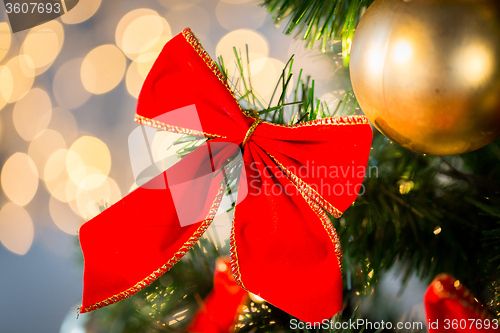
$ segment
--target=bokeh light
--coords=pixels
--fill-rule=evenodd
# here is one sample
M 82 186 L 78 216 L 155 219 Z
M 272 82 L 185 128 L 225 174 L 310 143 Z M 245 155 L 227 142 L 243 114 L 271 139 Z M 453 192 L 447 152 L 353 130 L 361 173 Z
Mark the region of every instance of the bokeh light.
M 175 162 L 176 164 L 180 159 L 177 153 L 178 147 L 174 145 L 174 142 L 180 139 L 184 135 L 169 132 L 165 131 L 157 131 L 152 141 L 151 146 L 151 150 L 154 160 L 157 161 L 168 159 L 163 166 L 165 168 L 170 168 Z
M 235 58 L 233 47 L 235 47 L 237 51 L 243 55 L 246 55 L 246 45 L 248 44 L 249 52 L 252 52 L 254 57 L 259 54 L 263 57 L 267 57 L 269 54 L 269 44 L 266 38 L 258 32 L 246 29 L 238 29 L 230 32 L 220 39 L 216 47 L 216 57 L 222 56 L 230 77 L 235 74 L 236 67 Z M 250 61 L 257 60 L 250 55 Z
M 54 130 L 50 129 L 46 129 L 33 139 L 29 145 L 28 154 L 35 164 L 37 168 L 39 175 L 40 179 L 44 180 L 44 172 L 47 162 L 54 152 L 60 149 L 67 149 L 66 143 L 64 139 L 60 133 Z
M 38 188 L 38 174 L 36 166 L 32 159 L 26 154 L 18 152 L 9 157 L 3 166 L 0 177 L 3 191 L 9 199 L 19 206 L 25 206 L 32 200 L 36 193 Z
M 137 55 L 148 49 L 156 43 L 163 33 L 165 20 L 157 15 L 146 15 L 136 19 L 128 25 L 124 32 L 121 44 L 122 48 L 127 55 L 132 59 Z
M 126 60 L 122 52 L 114 45 L 110 44 L 106 44 L 95 48 L 87 54 L 83 61 L 81 68 L 81 80 L 86 90 L 94 94 L 103 94 L 115 88 L 121 81 L 125 73 L 126 67 Z
M 76 195 L 76 203 L 79 214 L 85 219 L 90 219 L 98 215 L 101 211 L 115 203 L 121 199 L 121 193 L 119 187 L 113 179 L 100 175 L 89 175 L 82 181 L 85 182 L 97 183 L 101 180 L 91 179 L 87 178 L 92 178 L 103 177 L 104 179 L 99 186 L 89 189 L 79 188 Z
M 149 70 L 165 45 L 171 38 L 171 36 L 164 35 L 159 38 L 155 44 L 143 52 L 138 55 L 134 60 L 134 61 L 144 65 L 143 67 L 149 71 Z
M 307 70 L 306 74 L 315 80 L 315 95 L 320 96 L 329 92 L 333 92 L 341 98 L 351 86 L 348 68 L 345 67 L 342 58 L 341 53 L 330 52 L 326 57 L 319 48 L 308 48 L 304 47 L 304 42 L 300 39 L 294 39 L 290 44 L 287 54 L 288 58 L 294 55 L 294 61 L 293 65 L 295 77 L 297 77 L 301 68 Z
M 126 56 L 135 61 L 141 54 L 150 52 L 157 53 L 154 51 L 150 51 L 150 49 L 158 49 L 157 43 L 162 39 L 160 47 L 172 36 L 171 28 L 167 21 L 155 11 L 150 9 L 140 8 L 132 11 L 123 16 L 117 26 L 115 34 L 116 43 L 120 49 L 124 52 Z
M 59 105 L 60 106 L 67 109 L 72 109 L 77 108 L 84 104 L 88 100 L 91 95 L 84 87 L 80 77 L 81 66 L 84 58 L 75 58 L 64 63 L 57 71 L 54 77 L 53 86 L 53 93 L 56 100 Z
M 95 175 L 108 175 L 111 167 L 111 156 L 108 148 L 105 143 L 95 137 L 87 136 L 82 136 L 75 141 L 69 149 L 71 153 L 67 154 L 66 163 L 67 171 L 74 184 L 85 186 L 85 189 L 91 189 L 100 185 L 105 181 L 102 178 L 94 179 L 90 182 L 82 183 L 88 176 Z
M 67 201 L 67 202 L 70 207 L 75 213 L 75 214 L 80 215 L 80 213 L 77 206 L 76 200 L 78 191 L 79 191 L 79 186 L 74 183 L 70 178 L 65 184 L 65 193 Z M 70 151 L 69 154 L 73 154 Z
M 216 7 L 216 17 L 221 26 L 228 30 L 233 30 L 242 28 L 255 29 L 260 28 L 263 24 L 267 16 L 267 12 L 259 7 L 260 1 L 253 0 L 251 1 L 247 1 L 243 4 L 242 2 L 233 3 L 225 1 L 219 1 Z
M 10 29 L 10 28 L 7 22 L 0 22 L 0 60 L 1 62 L 8 53 L 9 52 L 12 40 L 12 35 Z
M 141 75 L 140 71 L 139 73 L 138 63 L 134 61 L 129 66 L 127 70 L 125 82 L 126 82 L 126 86 L 128 93 L 132 96 L 136 98 L 138 98 L 141 89 L 145 79 L 145 77 Z
M 162 49 L 167 42 L 171 38 L 166 36 L 162 36 L 154 45 L 145 52 L 140 54 L 134 61 L 132 61 L 127 70 L 126 75 L 125 81 L 127 90 L 130 95 L 137 98 L 139 94 L 143 84 L 148 74 Z
M 32 244 L 34 236 L 34 226 L 31 218 L 28 212 L 24 208 L 10 202 L 4 205 L 0 211 L 0 241 L 7 249 L 16 254 L 23 255 L 27 253 Z
M 48 128 L 56 131 L 60 133 L 64 139 L 66 143 L 70 143 L 76 140 L 78 127 L 75 119 L 72 113 L 64 108 L 57 107 L 52 110 L 52 116 Z
M 19 55 L 10 59 L 0 72 L 0 92 L 5 100 L 10 103 L 17 101 L 27 93 L 31 88 L 33 84 L 35 74 L 33 61 L 28 55 Z
M 4 97 L 4 89 L 7 89 L 7 87 L 12 85 L 13 84 L 12 79 L 12 77 L 9 69 L 5 66 L 0 66 L 0 110 L 4 108 L 7 103 L 8 103 L 6 97 Z
M 251 2 L 255 2 L 255 0 L 220 0 L 223 2 L 231 4 L 241 4 Z
M 56 226 L 63 231 L 71 235 L 77 235 L 79 228 L 83 222 L 83 219 L 78 215 L 76 215 L 68 205 L 59 201 L 53 195 L 49 202 L 49 209 L 51 217 Z
M 336 110 L 339 105 L 340 101 L 342 100 L 342 96 L 337 94 L 335 96 L 333 93 L 329 92 L 324 94 L 320 97 L 320 100 L 327 104 L 331 112 L 335 112 L 333 111 Z
M 61 23 L 56 20 L 53 20 L 31 29 L 27 35 L 22 45 L 20 54 L 23 55 L 29 56 L 32 61 L 32 65 L 36 76 L 46 71 L 52 64 L 61 50 L 64 42 L 64 29 Z
M 133 192 L 133 191 L 139 187 L 136 183 L 135 181 L 130 188 L 128 192 L 129 193 Z
M 154 63 L 158 55 L 160 50 L 159 50 L 157 54 L 151 53 L 144 54 L 140 57 L 142 61 L 138 61 L 137 64 L 137 70 L 141 77 L 146 78 Z
M 209 49 L 209 45 L 207 45 L 207 41 L 210 41 L 210 38 L 201 38 L 201 36 L 208 37 L 212 24 L 216 23 L 213 17 L 213 14 L 209 13 L 206 9 L 200 6 L 196 5 L 188 8 L 183 9 L 169 10 L 165 15 L 165 17 L 172 28 L 185 29 L 183 28 L 187 27 L 186 22 L 190 22 L 189 23 L 188 27 L 192 29 L 199 38 L 203 41 L 203 45 L 205 49 Z
M 201 1 L 202 0 L 185 0 L 181 1 L 163 0 L 158 0 L 159 3 L 166 8 L 173 10 L 184 10 L 189 8 L 195 5 Z
M 30 90 L 27 94 L 17 101 L 14 107 L 13 114 L 13 121 L 15 129 L 22 138 L 27 141 L 31 141 L 40 133 L 46 129 L 51 120 L 52 110 L 52 105 L 48 94 L 43 90 L 39 88 L 35 88 Z
M 53 197 L 62 202 L 69 202 L 66 192 L 66 184 L 69 180 L 69 176 L 66 170 L 66 161 L 68 150 L 64 149 L 61 149 L 54 152 L 49 158 L 45 166 L 43 179 L 45 180 L 45 185 L 47 189 L 52 195 Z
M 60 17 L 62 21 L 67 24 L 77 24 L 87 20 L 93 16 L 99 8 L 101 4 L 101 0 L 79 0 L 75 7 L 65 14 Z
M 257 295 L 250 292 L 249 291 L 249 296 L 252 301 L 256 303 L 263 303 L 266 301 L 263 298 Z
M 136 98 L 137 98 L 139 94 L 143 84 L 156 59 L 156 57 L 150 61 L 140 62 L 132 61 L 127 70 L 126 77 L 126 87 L 129 94 Z
M 285 65 L 284 63 L 276 59 L 264 57 L 250 62 L 250 70 L 252 82 L 252 88 L 267 102 L 270 100 L 279 78 Z M 282 91 L 282 86 L 278 84 L 278 88 L 275 96 L 280 96 Z M 290 81 L 288 95 L 293 89 L 294 85 L 293 81 Z

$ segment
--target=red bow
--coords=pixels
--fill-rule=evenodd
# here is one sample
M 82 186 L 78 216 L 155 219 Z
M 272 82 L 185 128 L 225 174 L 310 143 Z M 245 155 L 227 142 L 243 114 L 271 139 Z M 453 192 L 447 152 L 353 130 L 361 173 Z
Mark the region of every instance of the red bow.
M 239 285 L 302 320 L 316 322 L 330 317 L 342 309 L 342 256 L 339 239 L 328 215 L 338 217 L 355 201 L 363 180 L 371 143 L 372 130 L 364 115 L 321 119 L 290 126 L 279 125 L 260 121 L 243 112 L 223 76 L 190 30 L 186 29 L 166 44 L 147 77 L 138 100 L 136 122 L 167 131 L 203 135 L 211 139 L 203 148 L 195 151 L 145 185 L 140 187 L 81 227 L 80 240 L 85 260 L 83 302 L 80 313 L 88 312 L 129 297 L 147 286 L 177 263 L 203 234 L 213 220 L 224 191 L 223 173 L 215 173 L 209 182 L 196 181 L 207 175 L 206 170 L 220 169 L 230 158 L 243 148 L 243 165 L 246 177 L 242 176 L 241 183 L 249 185 L 246 197 L 239 193 L 231 234 L 231 269 Z M 202 130 L 194 129 L 189 117 L 167 117 L 194 105 L 197 111 Z M 190 223 L 181 223 L 175 206 L 180 196 L 190 207 Z M 172 192 L 181 184 L 181 190 L 174 201 Z
M 248 293 L 239 287 L 236 283 L 230 271 L 230 262 L 229 258 L 217 258 L 214 276 L 213 289 L 203 302 L 199 309 L 193 317 L 189 326 L 186 332 L 222 333 L 231 332 L 238 315 L 238 312 L 248 299 Z
M 427 326 L 430 333 L 461 332 L 471 332 L 475 333 L 486 332 L 500 332 L 500 325 L 498 320 L 489 311 L 487 307 L 480 303 L 476 297 L 460 281 L 445 273 L 442 273 L 437 276 L 429 286 L 425 294 L 424 299 L 425 308 L 427 316 Z

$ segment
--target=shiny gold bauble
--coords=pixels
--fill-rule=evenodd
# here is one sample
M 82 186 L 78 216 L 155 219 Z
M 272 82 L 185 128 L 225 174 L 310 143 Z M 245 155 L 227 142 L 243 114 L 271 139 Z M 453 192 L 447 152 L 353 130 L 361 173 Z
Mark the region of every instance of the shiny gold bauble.
M 447 155 L 464 153 L 483 147 L 500 136 L 500 0 L 375 0 L 362 17 L 353 38 L 350 65 L 352 85 L 361 108 L 371 121 L 384 135 L 403 146 L 417 152 L 435 155 Z

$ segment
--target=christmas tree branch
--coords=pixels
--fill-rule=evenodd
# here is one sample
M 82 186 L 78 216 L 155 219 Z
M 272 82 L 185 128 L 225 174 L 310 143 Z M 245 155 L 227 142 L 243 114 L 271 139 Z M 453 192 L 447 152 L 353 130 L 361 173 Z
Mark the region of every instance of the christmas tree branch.
M 302 39 L 307 40 L 306 47 L 313 47 L 314 41 L 320 41 L 321 49 L 324 53 L 329 48 L 333 50 L 333 41 L 338 40 L 342 40 L 342 49 L 346 65 L 347 64 L 350 51 L 350 47 L 355 28 L 361 16 L 373 0 L 264 0 L 263 4 L 273 16 L 277 24 L 280 24 L 283 20 L 288 19 L 283 33 L 290 34 L 295 31 L 297 37 L 301 35 Z

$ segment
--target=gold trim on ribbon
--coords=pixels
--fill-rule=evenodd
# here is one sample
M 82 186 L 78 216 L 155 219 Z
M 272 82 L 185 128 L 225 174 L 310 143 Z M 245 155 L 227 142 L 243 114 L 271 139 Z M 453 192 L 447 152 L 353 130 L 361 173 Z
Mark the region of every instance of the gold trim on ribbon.
M 308 196 L 307 192 L 300 189 L 298 185 L 289 179 L 291 183 L 295 186 L 303 198 L 316 215 L 318 216 L 334 247 L 335 252 L 341 276 L 343 269 L 343 257 L 340 240 L 337 233 L 325 211 L 320 207 L 318 203 L 313 200 L 313 198 Z M 232 223 L 230 239 L 230 249 L 231 267 L 234 279 L 240 287 L 248 291 L 248 290 L 243 283 L 239 267 L 237 248 L 235 237 L 235 230 L 236 206 Z M 343 214 L 328 203 L 332 207 L 341 214 Z M 274 160 L 276 161 L 275 157 L 269 156 Z
M 233 97 L 237 105 L 244 115 L 248 117 L 253 118 L 248 112 L 242 109 L 237 99 L 234 94 L 234 92 L 229 85 L 227 80 L 217 65 L 203 47 L 199 41 L 190 28 L 185 28 L 182 33 L 187 42 L 189 43 L 202 59 L 208 67 L 226 88 Z
M 478 300 L 467 287 L 464 286 L 461 282 L 450 275 L 445 273 L 441 273 L 435 278 L 431 284 L 436 295 L 441 299 L 452 299 L 459 302 L 463 306 L 468 309 L 475 312 L 481 319 L 490 318 L 494 318 L 487 307 Z M 445 281 L 449 279 L 449 287 Z
M 233 217 L 230 238 L 230 263 L 233 276 L 238 285 L 242 288 L 246 290 L 248 290 L 244 285 L 241 278 L 241 274 L 240 272 L 238 259 L 237 248 L 235 238 L 235 224 L 236 210 L 236 206 L 234 209 L 234 215 Z
M 340 241 L 338 235 L 329 218 L 326 214 L 324 209 L 336 218 L 340 218 L 343 213 L 326 200 L 309 185 L 303 181 L 292 172 L 282 165 L 275 157 L 268 153 L 267 154 L 280 168 L 285 174 L 292 184 L 294 185 L 310 207 L 316 214 L 322 223 L 325 230 L 328 234 L 334 246 L 341 274 L 342 272 L 342 264 L 343 260 Z
M 141 116 L 136 114 L 134 120 L 136 122 L 141 125 L 145 125 L 161 130 L 174 133 L 190 135 L 202 137 L 215 138 L 227 138 L 224 136 L 217 135 L 215 134 L 211 134 L 204 132 L 183 128 L 176 126 L 166 124 L 157 120 L 152 119 Z
M 225 188 L 225 184 L 221 182 L 221 186 L 217 195 L 214 200 L 206 218 L 194 233 L 173 256 L 168 262 L 142 280 L 126 290 L 97 303 L 94 304 L 86 308 L 80 308 L 78 313 L 84 313 L 92 311 L 125 299 L 137 293 L 148 286 L 174 266 L 197 242 L 209 227 L 215 216 L 223 196 Z
M 313 188 L 280 163 L 272 154 L 266 153 L 282 170 L 286 174 L 289 179 L 297 188 L 301 194 L 307 196 L 307 198 L 310 198 L 317 203 L 326 210 L 332 215 L 336 218 L 340 218 L 342 216 L 342 212 L 335 207 L 329 202 L 325 199 Z
M 252 135 L 255 130 L 260 123 L 262 123 L 262 120 L 259 119 L 254 122 L 248 130 L 242 143 L 241 147 L 244 148 L 247 142 Z
M 325 212 L 317 203 L 318 202 L 313 201 L 311 197 L 307 197 L 304 192 L 299 190 L 299 192 L 313 211 L 314 211 L 320 220 L 325 230 L 329 236 L 334 246 L 335 252 L 337 259 L 341 276 L 343 269 L 343 255 L 341 249 L 341 244 L 338 235 L 329 218 Z M 291 183 L 299 189 L 298 185 Z
M 311 126 L 334 125 L 338 126 L 347 125 L 354 125 L 369 124 L 368 118 L 363 115 L 352 115 L 348 116 L 336 117 L 323 118 L 297 124 L 291 125 L 287 125 L 265 122 L 268 124 L 274 126 L 294 129 L 295 128 L 307 127 Z

